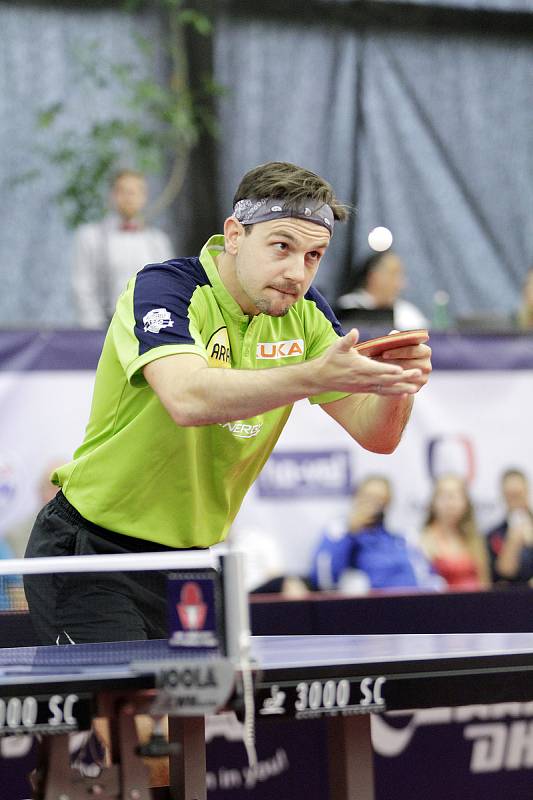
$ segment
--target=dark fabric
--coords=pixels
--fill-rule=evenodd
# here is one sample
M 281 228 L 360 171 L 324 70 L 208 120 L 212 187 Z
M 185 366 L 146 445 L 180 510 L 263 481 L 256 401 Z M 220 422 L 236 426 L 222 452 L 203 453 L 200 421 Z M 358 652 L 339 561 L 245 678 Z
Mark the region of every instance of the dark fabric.
M 491 573 L 492 583 L 504 583 L 527 584 L 533 577 L 533 547 L 523 547 L 519 568 L 516 574 L 510 577 L 501 575 L 498 570 L 497 565 L 497 560 L 507 537 L 508 529 L 508 522 L 505 520 L 489 531 L 486 538 L 487 543 Z
M 344 332 L 340 322 L 325 299 L 317 289 L 312 285 L 304 297 L 307 300 L 313 301 L 317 307 L 331 323 L 333 328 L 339 336 L 343 336 Z
M 490 11 L 521 12 L 526 12 L 531 13 L 533 8 L 530 0 L 410 0 L 410 3 L 422 6 L 434 6 L 452 9 L 469 9 L 475 11 L 485 10 Z M 406 0 L 380 0 L 381 3 L 396 4 L 404 4 Z M 345 0 L 328 0 L 328 2 L 342 3 Z
M 414 16 L 418 13 L 416 6 L 427 9 L 426 16 L 442 20 L 443 16 L 438 14 L 438 10 L 446 10 L 452 13 L 460 11 L 488 12 L 494 15 L 498 12 L 502 14 L 521 12 L 529 15 L 533 10 L 531 0 L 407 0 L 352 0 L 298 0 L 292 0 L 290 4 L 283 0 L 271 0 L 267 3 L 262 0 L 218 0 L 217 5 L 225 7 L 234 13 L 240 11 L 248 15 L 283 18 L 299 15 L 307 20 L 317 20 L 324 26 L 334 20 L 339 20 L 345 22 L 370 18 L 375 24 L 380 21 L 388 22 L 390 26 L 395 19 L 388 6 L 400 6 L 399 11 L 407 18 Z
M 260 163 L 272 160 L 281 160 L 296 163 L 319 173 L 332 182 L 337 195 L 342 202 L 355 203 L 354 178 L 356 167 L 357 96 L 359 41 L 352 31 L 336 25 L 307 24 L 299 19 L 276 21 L 259 15 L 254 19 L 243 19 L 230 14 L 219 17 L 214 38 L 214 67 L 216 80 L 229 89 L 218 104 L 222 136 L 219 137 L 217 199 L 220 220 L 230 214 L 233 194 L 243 174 Z M 350 258 L 350 225 L 338 224 L 314 283 L 330 301 L 339 270 Z
M 251 7 L 246 16 L 222 15 L 215 36 L 215 78 L 230 90 L 220 103 L 221 135 L 219 149 L 219 214 L 229 213 L 229 200 L 242 173 L 256 164 L 279 159 L 297 162 L 325 176 L 333 185 L 340 200 L 357 205 L 348 223 L 338 225 L 315 282 L 330 302 L 355 284 L 358 266 L 369 253 L 367 234 L 375 225 L 385 225 L 393 231 L 394 247 L 405 262 L 409 282 L 404 295 L 432 318 L 435 290 L 444 289 L 450 294 L 450 315 L 457 317 L 478 311 L 507 314 L 518 306 L 521 283 L 533 251 L 533 228 L 529 222 L 533 196 L 530 163 L 533 146 L 533 52 L 526 35 L 508 30 L 488 32 L 485 26 L 462 28 L 460 24 L 440 28 L 407 19 L 405 8 L 387 8 L 391 25 L 352 26 L 348 19 L 341 24 L 332 16 L 325 26 L 321 15 L 283 20 L 255 16 Z
M 73 642 L 78 643 L 164 638 L 167 634 L 166 623 L 166 573 L 151 571 L 132 573 L 64 573 L 25 576 L 24 585 L 32 622 L 40 644 L 49 644 Z M 40 512 L 34 525 L 25 554 L 28 558 L 78 555 L 121 554 L 135 552 L 172 550 L 167 547 L 110 532 L 85 520 L 60 492 Z

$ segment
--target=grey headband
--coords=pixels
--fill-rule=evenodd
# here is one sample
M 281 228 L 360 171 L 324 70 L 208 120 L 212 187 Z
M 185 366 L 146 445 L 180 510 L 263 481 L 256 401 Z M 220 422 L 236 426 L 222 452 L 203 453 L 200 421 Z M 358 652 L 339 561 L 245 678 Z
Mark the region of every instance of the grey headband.
M 244 199 L 237 201 L 232 213 L 241 224 L 248 225 L 277 219 L 290 217 L 302 219 L 324 226 L 332 235 L 334 226 L 334 214 L 329 204 L 324 204 L 317 208 L 314 200 L 302 200 L 297 204 L 290 207 L 284 205 L 283 200 L 278 198 L 268 198 L 264 199 Z

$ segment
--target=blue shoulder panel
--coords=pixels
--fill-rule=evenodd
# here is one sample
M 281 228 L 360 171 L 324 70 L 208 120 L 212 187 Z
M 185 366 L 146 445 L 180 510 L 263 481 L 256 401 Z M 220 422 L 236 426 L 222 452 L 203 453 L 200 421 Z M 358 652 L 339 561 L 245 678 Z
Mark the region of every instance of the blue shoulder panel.
M 345 336 L 342 327 L 328 303 L 321 293 L 315 288 L 311 286 L 306 294 L 305 293 L 304 299 L 314 302 L 316 306 L 330 322 L 336 333 L 340 336 Z
M 133 297 L 135 321 L 135 334 L 139 342 L 139 355 L 161 345 L 189 344 L 195 342 L 190 333 L 188 311 L 192 296 L 198 286 L 211 285 L 198 257 L 175 259 L 158 264 L 147 265 L 137 274 Z

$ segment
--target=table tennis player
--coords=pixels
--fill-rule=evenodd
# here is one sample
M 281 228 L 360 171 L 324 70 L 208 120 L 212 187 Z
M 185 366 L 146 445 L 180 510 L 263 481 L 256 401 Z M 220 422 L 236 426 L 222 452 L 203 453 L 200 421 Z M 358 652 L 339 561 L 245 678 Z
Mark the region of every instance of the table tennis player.
M 429 380 L 431 350 L 426 343 L 397 348 L 376 360 L 356 353 L 357 330 L 344 333 L 327 303 L 312 284 L 334 232 L 334 226 L 348 217 L 326 180 L 302 167 L 278 161 L 255 167 L 242 178 L 221 235 L 212 236 L 197 257 L 181 258 L 145 267 L 131 279 L 117 303 L 98 364 L 90 416 L 84 440 L 71 461 L 55 471 L 53 480 L 62 490 L 38 514 L 26 552 L 26 557 L 138 552 L 208 547 L 223 540 L 246 494 L 273 449 L 295 401 L 305 398 L 322 407 L 362 448 L 388 454 L 396 448 L 410 414 L 414 395 Z M 166 636 L 163 576 L 145 573 L 134 576 L 26 576 L 25 589 L 35 629 L 41 643 L 129 640 Z

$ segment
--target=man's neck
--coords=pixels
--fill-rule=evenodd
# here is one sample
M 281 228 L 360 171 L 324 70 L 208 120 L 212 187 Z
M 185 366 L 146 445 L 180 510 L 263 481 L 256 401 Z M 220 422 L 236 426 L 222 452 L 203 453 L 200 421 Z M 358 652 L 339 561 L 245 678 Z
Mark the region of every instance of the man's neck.
M 242 309 L 243 313 L 251 316 L 257 314 L 257 310 L 243 291 L 238 282 L 236 274 L 235 258 L 229 254 L 224 250 L 214 257 L 214 261 L 223 284 L 233 298 Z

